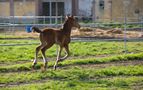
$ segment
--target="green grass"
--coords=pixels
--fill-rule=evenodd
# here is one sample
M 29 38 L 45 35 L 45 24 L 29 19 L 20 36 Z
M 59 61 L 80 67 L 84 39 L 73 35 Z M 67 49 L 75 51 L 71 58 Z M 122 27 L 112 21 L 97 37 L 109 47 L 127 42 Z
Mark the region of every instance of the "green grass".
M 139 65 L 134 65 L 136 66 L 131 65 L 129 66 L 112 66 L 105 68 L 99 70 L 92 67 L 88 68 L 86 68 L 82 69 L 82 68 L 77 66 L 75 67 L 70 68 L 65 70 L 64 69 L 62 70 L 52 71 L 54 70 L 48 70 L 48 71 L 43 73 L 39 72 L 23 72 L 7 73 L 8 74 L 4 73 L 1 73 L 0 75 L 1 75 L 0 79 L 0 83 L 17 83 L 28 82 L 34 80 L 48 79 L 57 80 L 85 80 L 94 79 L 102 77 L 113 76 L 111 77 L 116 76 L 139 76 L 143 75 L 143 66 Z
M 124 52 L 124 43 L 122 42 L 72 42 L 70 45 L 70 47 L 71 57 L 84 56 L 96 56 L 100 55 L 123 54 Z M 5 46 L 1 46 L 0 53 L 0 63 L 10 63 L 20 61 L 29 61 L 34 58 L 35 50 L 35 48 L 39 45 L 29 45 L 25 46 L 8 46 L 10 47 Z M 128 42 L 127 45 L 127 49 L 129 53 L 134 53 L 143 52 L 143 42 Z M 47 51 L 46 53 L 47 57 L 56 57 L 56 46 L 54 46 L 48 50 Z M 29 41 L 24 40 L 18 41 L 11 41 L 10 44 L 11 42 L 13 44 L 17 42 L 20 43 L 30 43 L 28 42 L 35 43 L 39 41 L 35 40 Z M 4 43 L 4 44 L 8 43 L 10 42 L 9 41 L 2 41 L 1 39 L 0 43 Z M 41 58 L 41 54 L 39 54 L 40 59 Z
M 120 65 L 120 63 L 125 61 L 128 62 L 137 62 L 143 60 L 143 42 L 127 42 L 127 46 L 128 52 L 131 54 L 124 54 L 124 46 L 123 48 L 124 43 L 122 42 L 102 42 L 98 41 L 100 42 L 72 42 L 70 45 L 71 56 L 69 57 L 79 57 L 81 58 L 72 59 L 63 61 L 58 64 L 60 68 L 59 67 L 56 71 L 52 70 L 53 64 L 54 66 L 54 61 L 49 61 L 47 71 L 43 72 L 40 71 L 41 66 L 44 62 L 39 62 L 36 66 L 36 71 L 31 71 L 31 66 L 32 62 L 30 60 L 34 58 L 35 49 L 37 45 L 17 46 L 1 46 L 0 49 L 0 85 L 7 85 L 3 87 L 0 87 L 1 90 L 130 90 L 134 89 L 141 90 L 143 89 L 143 66 L 140 62 L 140 64 L 134 64 L 130 63 L 126 65 L 123 65 L 127 63 L 125 63 Z M 17 40 L 19 41 L 13 40 L 0 40 L 0 44 L 13 44 L 20 43 L 18 44 L 33 43 L 37 43 L 40 41 L 36 40 Z M 46 53 L 47 57 L 56 57 L 56 46 L 51 47 Z M 40 53 L 39 55 L 39 59 L 42 58 Z M 102 57 L 102 54 L 104 56 L 108 55 L 108 57 Z M 97 59 L 97 57 L 101 55 L 101 57 Z M 103 68 L 102 65 L 106 65 Z M 11 86 L 6 86 L 8 85 L 13 85 Z M 115 64 L 118 63 L 117 65 Z
M 109 88 L 129 88 L 133 85 L 137 83 L 140 83 L 142 86 L 143 78 L 143 70 L 142 71 L 143 66 L 138 65 L 132 66 L 113 66 L 101 69 L 87 68 L 84 69 L 80 67 L 75 67 L 64 70 L 56 70 L 58 71 L 49 70 L 46 72 L 42 73 L 38 71 L 39 72 L 23 72 L 7 73 L 1 73 L 0 82 L 0 83 L 7 84 L 11 83 L 15 84 L 20 83 L 34 83 L 32 82 L 36 83 L 34 84 L 25 85 L 28 87 L 22 86 L 18 86 L 13 88 L 16 89 L 27 89 L 31 87 L 34 89 L 32 90 L 36 89 L 33 87 L 42 88 L 45 84 L 45 88 L 50 88 L 55 90 L 54 88 L 58 88 L 56 90 L 58 90 L 59 86 L 63 86 L 62 85 L 64 86 L 60 88 L 62 89 L 60 90 L 64 89 L 66 90 L 71 88 L 80 89 L 77 87 L 82 87 L 83 89 L 87 88 L 88 89 L 97 87 L 106 88 L 106 89 Z M 44 81 L 45 79 L 45 82 L 37 85 L 36 82 L 37 81 L 41 82 L 39 80 Z M 58 83 L 53 85 L 56 85 L 53 87 L 52 83 Z
M 2 90 L 81 90 L 79 89 L 84 90 L 96 90 L 94 89 L 99 90 L 129 90 L 134 89 L 130 87 L 134 87 L 132 86 L 137 84 L 135 83 L 139 83 L 143 84 L 142 81 L 143 81 L 143 77 L 115 77 L 113 78 L 104 79 L 88 80 L 84 81 L 74 80 L 69 81 L 61 80 L 48 80 L 44 83 L 37 83 L 28 85 L 24 85 L 15 87 L 12 87 L 2 88 Z M 137 87 L 136 88 L 137 90 Z
M 2 45 L 7 44 L 23 44 L 34 43 L 38 43 L 36 44 L 40 43 L 39 40 L 34 39 L 36 40 L 32 39 L 34 40 L 30 39 L 32 40 L 26 40 L 22 39 L 24 40 L 0 40 L 0 44 L 4 44 Z
M 121 55 L 113 56 L 106 58 L 108 57 L 102 58 L 97 58 L 99 59 L 95 58 L 80 59 L 74 60 L 66 60 L 60 63 L 59 62 L 59 66 L 63 66 L 74 65 L 80 65 L 95 64 L 99 64 L 113 62 L 122 61 L 135 60 L 139 60 L 143 59 L 143 53 L 139 53 L 137 54 L 133 54 Z M 15 71 L 27 71 L 31 70 L 31 66 L 32 62 L 26 62 L 28 63 L 18 64 L 4 66 L 0 66 L 0 72 L 4 72 Z M 48 63 L 48 67 L 52 67 L 54 65 L 54 61 L 53 63 L 52 61 Z M 42 63 L 37 63 L 39 64 L 35 66 L 37 67 L 35 68 L 40 69 Z

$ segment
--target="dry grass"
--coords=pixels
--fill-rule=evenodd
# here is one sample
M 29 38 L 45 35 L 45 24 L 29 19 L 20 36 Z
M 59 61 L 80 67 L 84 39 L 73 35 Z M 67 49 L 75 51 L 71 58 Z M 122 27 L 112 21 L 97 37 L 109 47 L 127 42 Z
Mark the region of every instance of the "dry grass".
M 73 29 L 71 35 L 73 37 L 83 37 L 87 36 L 91 37 L 89 36 L 94 37 L 96 37 L 99 38 L 97 37 L 102 38 L 124 38 L 124 31 L 120 29 L 121 30 L 117 29 L 109 29 L 105 30 L 97 28 L 98 29 L 94 28 L 82 28 L 79 30 L 77 29 Z M 37 33 L 28 33 L 23 30 L 24 31 L 16 31 L 14 32 L 14 36 L 26 37 L 33 38 L 38 38 L 39 36 L 39 34 Z M 137 31 L 127 31 L 126 34 L 127 38 L 143 38 L 143 34 L 142 36 L 141 32 Z
M 27 37 L 34 37 L 35 38 L 39 36 L 39 33 L 35 33 L 31 32 L 33 33 L 28 33 L 24 31 L 18 32 L 20 31 L 16 32 L 15 31 L 15 35 Z
M 97 28 L 99 29 L 91 28 L 82 28 L 79 30 L 73 30 L 72 32 L 72 36 L 86 36 L 99 37 L 103 37 L 107 38 L 105 37 L 109 38 L 107 37 L 112 38 L 124 38 L 124 31 L 122 30 L 113 29 L 111 30 L 112 29 L 105 30 L 101 29 Z M 135 31 L 127 31 L 126 34 L 127 38 L 138 38 L 143 37 L 143 35 L 140 35 L 141 32 Z

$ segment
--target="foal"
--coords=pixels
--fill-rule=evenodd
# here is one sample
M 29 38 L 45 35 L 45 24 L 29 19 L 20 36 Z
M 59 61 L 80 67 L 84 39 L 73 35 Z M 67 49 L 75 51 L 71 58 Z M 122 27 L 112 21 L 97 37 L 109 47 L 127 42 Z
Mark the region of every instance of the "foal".
M 57 65 L 59 61 L 63 61 L 65 59 L 69 56 L 69 45 L 71 38 L 70 40 L 71 31 L 72 27 L 75 27 L 80 28 L 80 26 L 76 21 L 73 16 L 66 16 L 66 19 L 63 25 L 63 29 L 59 30 L 49 29 L 44 29 L 42 32 L 39 28 L 35 27 L 32 27 L 33 32 L 41 33 L 40 34 L 40 39 L 41 43 L 36 49 L 35 58 L 32 65 L 33 70 L 34 68 L 37 63 L 37 56 L 39 51 L 41 50 L 44 62 L 44 70 L 46 70 L 47 64 L 47 59 L 45 53 L 46 50 L 52 46 L 54 45 L 52 44 L 58 44 L 60 46 L 60 50 L 58 52 L 56 61 L 54 66 L 53 69 L 56 70 Z M 65 50 L 66 55 L 65 56 L 61 58 L 61 54 L 63 47 Z

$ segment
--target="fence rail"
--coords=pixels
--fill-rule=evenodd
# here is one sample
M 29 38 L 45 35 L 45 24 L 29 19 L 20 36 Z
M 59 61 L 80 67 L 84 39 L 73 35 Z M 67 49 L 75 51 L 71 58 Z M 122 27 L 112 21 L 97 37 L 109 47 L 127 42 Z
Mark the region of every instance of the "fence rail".
M 92 37 L 79 37 L 77 38 L 71 38 L 71 42 L 94 42 L 103 41 L 109 42 L 112 41 L 110 42 L 115 41 L 121 42 L 119 41 L 124 41 L 124 39 L 110 39 L 112 38 L 108 39 L 99 39 Z M 25 43 L 27 44 L 24 43 L 22 44 L 0 44 L 0 46 L 19 46 L 32 45 L 37 45 L 40 43 Z M 127 39 L 127 41 L 134 42 L 142 42 L 143 40 L 143 38 L 137 39 L 139 38 L 134 38 L 132 39 Z M 20 39 L 0 39 L 1 40 L 18 40 Z M 26 39 L 22 39 L 20 40 L 25 40 Z M 31 39 L 27 39 L 30 40 L 31 40 Z M 33 40 L 34 39 L 32 39 L 32 40 Z
M 65 17 L 62 16 L 0 16 L 0 31 L 1 29 L 5 29 L 6 28 L 6 30 L 9 30 L 10 31 L 11 30 L 11 31 L 14 31 L 15 28 L 17 28 L 17 27 L 21 27 L 25 29 L 25 27 L 30 25 L 30 26 L 39 26 L 39 27 L 45 27 L 46 26 L 46 27 L 55 27 L 58 28 L 58 27 L 61 27 Z M 75 16 L 76 19 L 76 18 L 82 27 L 92 27 L 92 28 L 98 28 L 99 27 L 99 28 L 119 28 L 120 29 L 121 28 L 121 29 L 124 29 L 125 26 L 126 26 L 126 30 L 134 30 L 135 28 L 136 30 L 140 30 L 143 33 L 143 17 L 142 18 L 140 18 L 140 21 L 139 18 L 135 19 L 135 18 L 128 18 L 127 22 L 126 23 L 124 22 L 124 18 L 119 18 L 122 22 L 117 22 L 113 20 L 112 22 L 111 21 L 104 21 L 105 19 L 97 19 L 94 21 L 92 20 L 92 17 L 82 17 L 82 16 Z M 128 21 L 129 19 L 132 19 L 133 20 L 133 19 L 137 21 L 133 21 L 131 22 L 131 21 Z M 105 22 L 102 22 L 102 20 Z M 9 29 L 7 29 L 8 27 Z M 107 20 L 108 20 L 108 17 Z M 116 18 L 117 19 L 117 18 Z
M 59 24 L 63 23 L 65 17 L 63 16 L 0 16 L 0 22 L 1 24 L 5 23 L 18 24 Z M 108 22 L 121 22 L 121 24 L 123 23 L 125 18 L 123 17 L 119 18 L 115 18 L 111 20 L 112 19 L 106 18 L 102 19 L 98 18 L 94 20 L 93 21 L 92 17 L 91 17 L 75 16 L 76 19 L 80 22 L 84 23 L 103 22 L 103 21 Z M 129 24 L 141 23 L 141 22 L 143 18 L 130 18 L 130 17 L 126 20 L 130 23 Z
M 129 41 L 143 41 L 143 38 L 130 38 L 130 39 L 126 37 L 126 30 L 131 30 L 135 29 L 137 31 L 138 29 L 143 36 L 143 18 L 137 19 L 133 18 L 129 20 L 129 18 L 128 17 L 127 22 L 123 22 L 125 21 L 125 18 L 115 19 L 114 18 L 111 22 L 109 19 L 97 19 L 94 21 L 93 22 L 92 17 L 87 17 L 78 16 L 74 17 L 76 18 L 82 27 L 100 28 L 118 28 L 124 30 L 124 38 L 118 39 L 114 38 L 96 38 L 88 37 L 76 38 L 72 38 L 72 42 L 87 42 L 104 41 L 124 41 L 125 52 L 127 47 L 126 42 Z M 18 28 L 18 30 L 23 29 L 21 28 L 25 29 L 25 27 L 31 25 L 29 26 L 48 27 L 57 27 L 55 28 L 61 27 L 63 22 L 64 22 L 64 17 L 62 16 L 29 16 L 17 16 L 11 17 L 13 16 L 7 17 L 1 17 L 0 15 L 0 33 L 3 28 L 5 32 L 6 31 L 12 31 L 13 34 L 16 28 Z M 0 46 L 17 46 L 30 45 L 39 44 L 37 43 L 24 43 L 22 44 L 0 44 Z M 6 36 L 6 33 L 5 34 Z

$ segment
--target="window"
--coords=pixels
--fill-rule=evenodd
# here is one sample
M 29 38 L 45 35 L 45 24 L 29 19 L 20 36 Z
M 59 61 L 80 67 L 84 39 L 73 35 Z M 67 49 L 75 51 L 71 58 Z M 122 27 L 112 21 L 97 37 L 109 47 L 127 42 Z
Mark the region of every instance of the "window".
M 51 15 L 53 16 L 57 16 L 55 15 L 59 16 L 63 16 L 64 14 L 64 2 L 51 2 Z M 50 16 L 50 2 L 43 2 L 43 15 L 46 16 Z
M 58 16 L 63 16 L 64 14 L 64 2 L 58 2 Z
M 100 0 L 99 3 L 99 8 L 102 10 L 104 10 L 104 0 Z
M 45 16 L 50 16 L 50 3 L 48 2 L 44 2 L 42 6 L 44 7 L 42 7 L 43 13 L 42 15 Z

